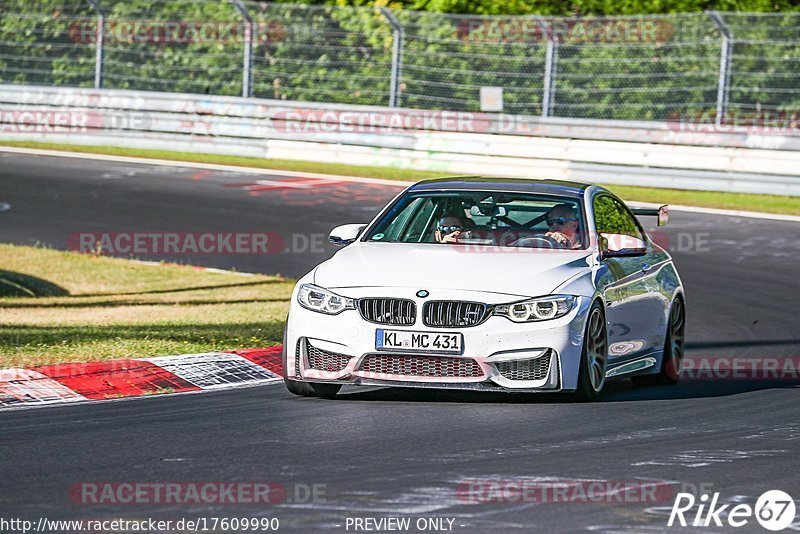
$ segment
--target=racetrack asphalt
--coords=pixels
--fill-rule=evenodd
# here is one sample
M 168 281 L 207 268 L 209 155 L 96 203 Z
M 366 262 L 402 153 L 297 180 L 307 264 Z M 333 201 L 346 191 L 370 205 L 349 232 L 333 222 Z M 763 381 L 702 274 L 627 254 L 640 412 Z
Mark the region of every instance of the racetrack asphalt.
M 4 517 L 93 518 L 278 517 L 283 531 L 345 531 L 346 518 L 399 516 L 454 518 L 455 531 L 654 532 L 683 530 L 665 527 L 674 495 L 659 502 L 553 503 L 519 502 L 470 503 L 460 491 L 465 481 L 486 480 L 513 483 L 522 479 L 569 483 L 576 481 L 668 481 L 672 488 L 720 493 L 720 503 L 751 503 L 767 489 L 781 489 L 800 500 L 800 424 L 797 381 L 714 380 L 697 379 L 674 386 L 633 387 L 628 380 L 614 383 L 599 403 L 573 404 L 553 396 L 509 396 L 395 389 L 346 390 L 334 401 L 294 398 L 281 385 L 235 390 L 0 413 L 0 508 Z M 167 259 L 245 271 L 300 276 L 336 250 L 324 244 L 328 231 L 338 224 L 367 221 L 400 189 L 376 184 L 334 184 L 305 187 L 295 179 L 241 173 L 200 171 L 176 163 L 173 167 L 0 153 L 0 202 L 11 206 L 0 214 L 0 241 L 66 248 L 70 234 L 87 232 L 278 232 L 289 251 L 271 255 L 142 255 L 143 259 Z M 687 291 L 687 345 L 689 355 L 762 359 L 800 356 L 800 321 L 797 310 L 800 240 L 799 223 L 675 212 L 669 225 L 658 230 L 657 241 L 668 244 Z M 289 500 L 273 505 L 80 505 L 69 498 L 70 486 L 83 481 L 272 481 L 289 489 Z M 324 497 L 308 503 L 293 493 L 320 483 Z M 739 532 L 761 531 L 753 521 Z

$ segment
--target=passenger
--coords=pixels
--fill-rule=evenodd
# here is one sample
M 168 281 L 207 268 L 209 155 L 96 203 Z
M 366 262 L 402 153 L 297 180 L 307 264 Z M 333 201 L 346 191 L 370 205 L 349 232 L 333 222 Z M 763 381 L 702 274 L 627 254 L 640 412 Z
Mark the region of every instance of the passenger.
M 460 235 L 468 233 L 463 220 L 456 216 L 444 216 L 439 219 L 437 227 L 434 236 L 437 243 L 457 243 Z

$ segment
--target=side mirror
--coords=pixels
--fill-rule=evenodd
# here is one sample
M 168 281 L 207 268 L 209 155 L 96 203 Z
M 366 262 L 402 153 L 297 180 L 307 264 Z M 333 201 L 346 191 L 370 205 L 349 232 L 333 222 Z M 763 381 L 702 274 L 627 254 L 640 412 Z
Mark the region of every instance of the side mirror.
M 611 234 L 601 233 L 599 237 L 599 246 L 602 259 L 617 257 L 637 257 L 647 255 L 647 243 L 640 239 L 630 236 L 622 234 Z
M 329 236 L 329 241 L 336 246 L 345 246 L 350 244 L 356 240 L 367 225 L 365 224 L 346 224 L 337 227 L 332 230 Z
M 669 205 L 663 205 L 658 208 L 658 226 L 664 226 L 668 223 L 669 219 Z
M 657 216 L 657 223 L 659 227 L 667 224 L 669 219 L 669 205 L 663 205 L 658 208 L 632 208 L 631 211 L 637 216 Z

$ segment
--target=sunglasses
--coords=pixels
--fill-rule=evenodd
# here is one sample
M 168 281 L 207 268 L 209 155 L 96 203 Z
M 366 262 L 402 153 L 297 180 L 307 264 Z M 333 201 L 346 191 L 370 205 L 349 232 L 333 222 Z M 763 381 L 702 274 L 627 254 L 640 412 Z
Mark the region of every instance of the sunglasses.
M 438 229 L 442 232 L 447 233 L 451 233 L 462 230 L 464 228 L 463 227 L 456 225 L 452 225 L 448 226 L 438 226 Z
M 559 216 L 561 217 L 550 218 L 546 219 L 549 226 L 562 225 L 569 221 L 577 221 L 577 218 L 573 217 L 567 217 Z

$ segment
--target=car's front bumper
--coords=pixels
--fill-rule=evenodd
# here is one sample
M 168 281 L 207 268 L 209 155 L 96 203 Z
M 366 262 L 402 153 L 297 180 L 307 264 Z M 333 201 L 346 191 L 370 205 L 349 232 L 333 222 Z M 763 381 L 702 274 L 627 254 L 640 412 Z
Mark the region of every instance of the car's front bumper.
M 493 316 L 477 326 L 457 328 L 432 328 L 423 325 L 419 319 L 411 326 L 381 325 L 365 321 L 357 310 L 349 310 L 336 315 L 327 315 L 305 309 L 299 305 L 294 294 L 286 329 L 286 374 L 289 379 L 301 381 L 381 386 L 429 387 L 492 391 L 560 391 L 576 389 L 586 313 L 590 303 L 588 298 L 579 298 L 575 308 L 562 319 L 517 324 L 501 316 Z M 410 353 L 375 350 L 375 332 L 377 328 L 438 333 L 457 332 L 463 334 L 463 355 Z M 424 300 L 416 297 L 412 288 L 359 288 L 336 291 L 353 299 L 368 296 L 394 297 L 415 300 L 420 310 Z M 493 304 L 514 300 L 506 296 L 483 293 L 481 301 Z M 436 297 L 457 300 L 476 300 L 476 294 L 465 295 L 449 291 Z

